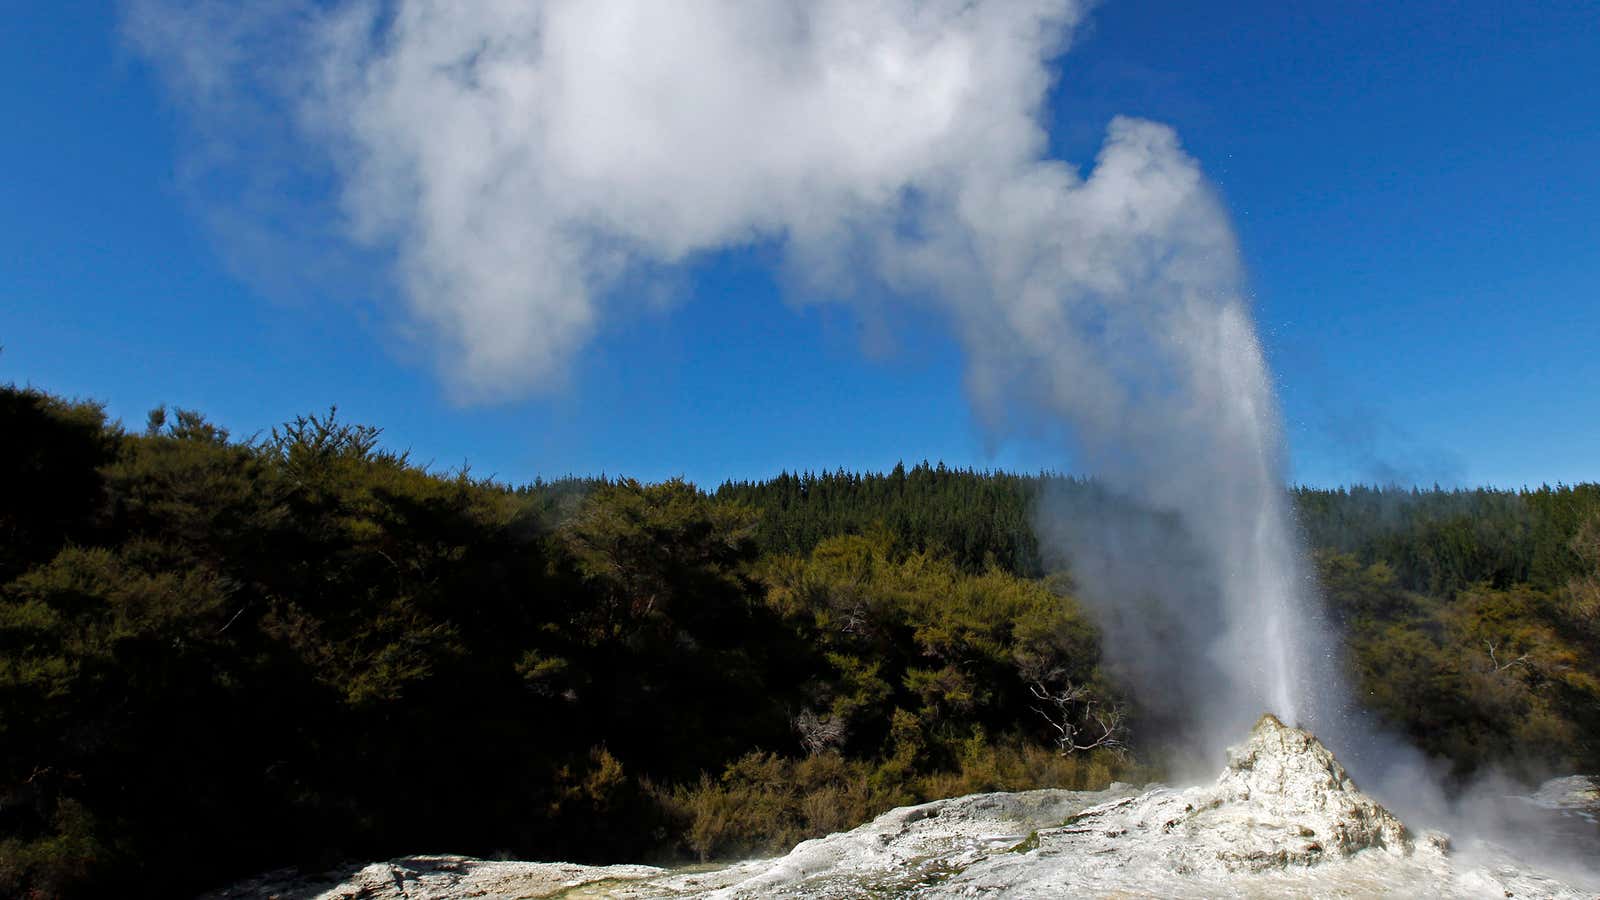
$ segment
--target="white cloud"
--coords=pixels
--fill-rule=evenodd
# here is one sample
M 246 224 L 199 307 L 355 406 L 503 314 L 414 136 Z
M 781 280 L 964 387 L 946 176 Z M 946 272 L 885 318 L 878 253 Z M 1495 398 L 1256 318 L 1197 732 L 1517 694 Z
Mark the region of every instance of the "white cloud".
M 1045 138 L 1035 116 L 1049 82 L 1048 60 L 1082 12 L 1074 0 L 982 2 L 703 0 L 692 2 L 441 2 L 197 5 L 144 0 L 131 6 L 130 31 L 147 55 L 161 61 L 179 90 L 215 120 L 228 97 L 274 95 L 296 116 L 295 127 L 338 168 L 351 237 L 396 251 L 410 307 L 440 337 L 442 372 L 470 392 L 494 394 L 538 384 L 561 373 L 608 313 L 608 288 L 633 265 L 679 262 L 695 253 L 757 240 L 786 240 L 810 248 L 879 236 L 905 217 L 909 192 L 943 193 L 1037 157 Z

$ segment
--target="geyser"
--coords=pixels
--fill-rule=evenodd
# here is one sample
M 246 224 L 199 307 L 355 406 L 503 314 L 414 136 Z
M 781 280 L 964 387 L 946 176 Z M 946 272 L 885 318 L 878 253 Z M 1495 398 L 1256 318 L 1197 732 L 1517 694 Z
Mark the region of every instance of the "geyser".
M 1111 497 L 1070 493 L 1047 497 L 1037 523 L 1040 535 L 1067 555 L 1085 598 L 1097 609 L 1108 637 L 1108 656 L 1163 725 L 1190 739 L 1179 744 L 1200 750 L 1193 759 L 1177 761 L 1186 767 L 1208 770 L 1222 747 L 1264 709 L 1343 742 L 1345 693 L 1298 544 L 1298 534 L 1288 506 L 1281 428 L 1270 377 L 1243 298 L 1235 284 L 1219 284 L 1214 290 L 1196 293 L 1174 284 L 1144 297 L 1166 297 L 1168 305 L 1144 324 L 1159 337 L 1154 351 L 1141 354 L 1161 387 L 1137 393 L 1111 422 L 1086 436 L 1085 442 Z
M 465 396 L 493 398 L 555 383 L 603 322 L 625 311 L 617 284 L 727 248 L 758 242 L 782 248 L 800 302 L 854 301 L 920 308 L 948 322 L 966 349 L 968 393 L 982 418 L 999 433 L 1034 428 L 1040 418 L 1069 425 L 1077 455 L 1113 489 L 1179 517 L 1185 545 L 1135 559 L 1102 536 L 1070 545 L 1084 590 L 1102 611 L 1114 648 L 1149 697 L 1166 697 L 1197 715 L 1215 752 L 1262 708 L 1325 728 L 1329 704 L 1306 684 L 1329 684 L 1285 505 L 1281 436 L 1269 373 L 1253 328 L 1231 225 L 1213 190 L 1167 126 L 1117 117 L 1091 169 L 1050 158 L 1043 114 L 1052 68 L 1088 5 L 1074 0 L 705 0 L 668 4 L 607 0 L 459 3 L 431 0 L 210 3 L 131 0 L 128 33 L 188 104 L 211 161 L 233 161 L 244 183 L 285 161 L 261 158 L 261 130 L 289 122 L 318 163 L 312 183 L 333 183 L 347 236 L 390 260 L 410 313 L 433 342 L 442 374 Z M 1184 555 L 1194 566 L 1159 565 Z

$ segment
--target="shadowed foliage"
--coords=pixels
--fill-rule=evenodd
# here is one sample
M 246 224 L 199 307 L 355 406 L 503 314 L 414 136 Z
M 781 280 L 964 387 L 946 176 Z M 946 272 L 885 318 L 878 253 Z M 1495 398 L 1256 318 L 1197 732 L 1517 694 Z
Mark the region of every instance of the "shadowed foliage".
M 99 405 L 0 387 L 0 884 L 6 897 L 181 896 L 280 865 L 316 866 L 427 851 L 590 861 L 693 858 L 772 850 L 856 823 L 894 805 L 964 792 L 1057 785 L 1083 789 L 1149 773 L 1135 759 L 1156 757 L 1137 708 L 1102 672 L 1098 631 L 1072 596 L 1069 572 L 1048 572 L 1031 524 L 1044 488 L 1103 511 L 1107 496 L 1094 482 L 919 466 L 883 474 L 791 475 L 704 492 L 686 483 L 575 478 L 513 487 L 421 467 L 383 446 L 378 428 L 311 414 L 243 442 L 192 410 L 156 410 L 142 432 L 107 423 Z M 1490 763 L 1539 769 L 1600 765 L 1600 487 L 1585 485 L 1524 491 L 1297 490 L 1295 498 L 1363 696 L 1378 715 L 1465 774 Z M 1057 752 L 1060 729 L 1088 701 L 1127 710 L 1129 755 Z M 1074 701 L 1041 711 L 1040 696 Z

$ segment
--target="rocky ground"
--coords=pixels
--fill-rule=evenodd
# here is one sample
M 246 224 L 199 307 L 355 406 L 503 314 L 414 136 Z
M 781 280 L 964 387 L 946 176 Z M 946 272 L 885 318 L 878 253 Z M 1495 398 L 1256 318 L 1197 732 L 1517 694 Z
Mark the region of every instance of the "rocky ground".
M 1153 786 L 1141 792 L 1120 784 L 1105 792 L 1039 791 L 974 795 L 894 810 L 857 829 L 802 843 L 785 856 L 713 868 L 668 870 L 645 866 L 588 867 L 569 864 L 489 861 L 454 857 L 410 857 L 310 878 L 277 872 L 212 895 L 207 900 L 454 900 L 467 898 L 868 897 L 1053 897 L 1071 895 L 1130 897 L 1600 897 L 1600 886 L 1570 872 L 1540 871 L 1482 840 L 1455 848 L 1442 832 L 1415 833 L 1355 786 L 1339 762 L 1311 735 L 1264 715 L 1246 742 L 1230 751 L 1228 764 L 1214 785 L 1180 789 Z M 1577 778 L 1552 781 L 1527 802 L 1592 826 L 1600 801 L 1594 780 Z

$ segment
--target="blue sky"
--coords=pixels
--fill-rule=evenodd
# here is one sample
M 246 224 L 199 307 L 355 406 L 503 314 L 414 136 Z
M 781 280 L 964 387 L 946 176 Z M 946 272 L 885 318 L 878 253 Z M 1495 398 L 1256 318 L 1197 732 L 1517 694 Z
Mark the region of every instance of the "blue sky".
M 1114 114 L 1140 115 L 1171 124 L 1225 196 L 1242 244 L 1261 330 L 1287 417 L 1294 479 L 1315 484 L 1392 480 L 1513 486 L 1600 479 L 1600 63 L 1600 12 L 1592 3 L 1238 4 L 1217 7 L 1127 0 L 1103 4 L 1063 60 L 1048 114 L 1054 153 L 1087 164 Z M 115 3 L 12 4 L 0 40 L 7 139 L 0 143 L 0 378 L 98 400 L 131 425 L 158 403 L 198 408 L 241 435 L 335 403 L 347 417 L 385 427 L 387 441 L 420 459 L 513 481 L 598 471 L 653 479 L 682 474 L 702 484 L 805 468 L 881 468 L 925 458 L 981 467 L 1075 469 L 1049 442 L 987 437 L 964 402 L 960 346 L 932 320 L 898 318 L 891 333 L 843 308 L 787 304 L 767 247 L 703 257 L 683 278 L 675 303 L 604 327 L 559 393 L 491 404 L 458 405 L 402 331 L 380 278 L 325 279 L 313 290 L 270 275 L 278 261 L 252 253 L 209 218 L 212 185 L 187 182 L 184 119 L 119 36 Z

